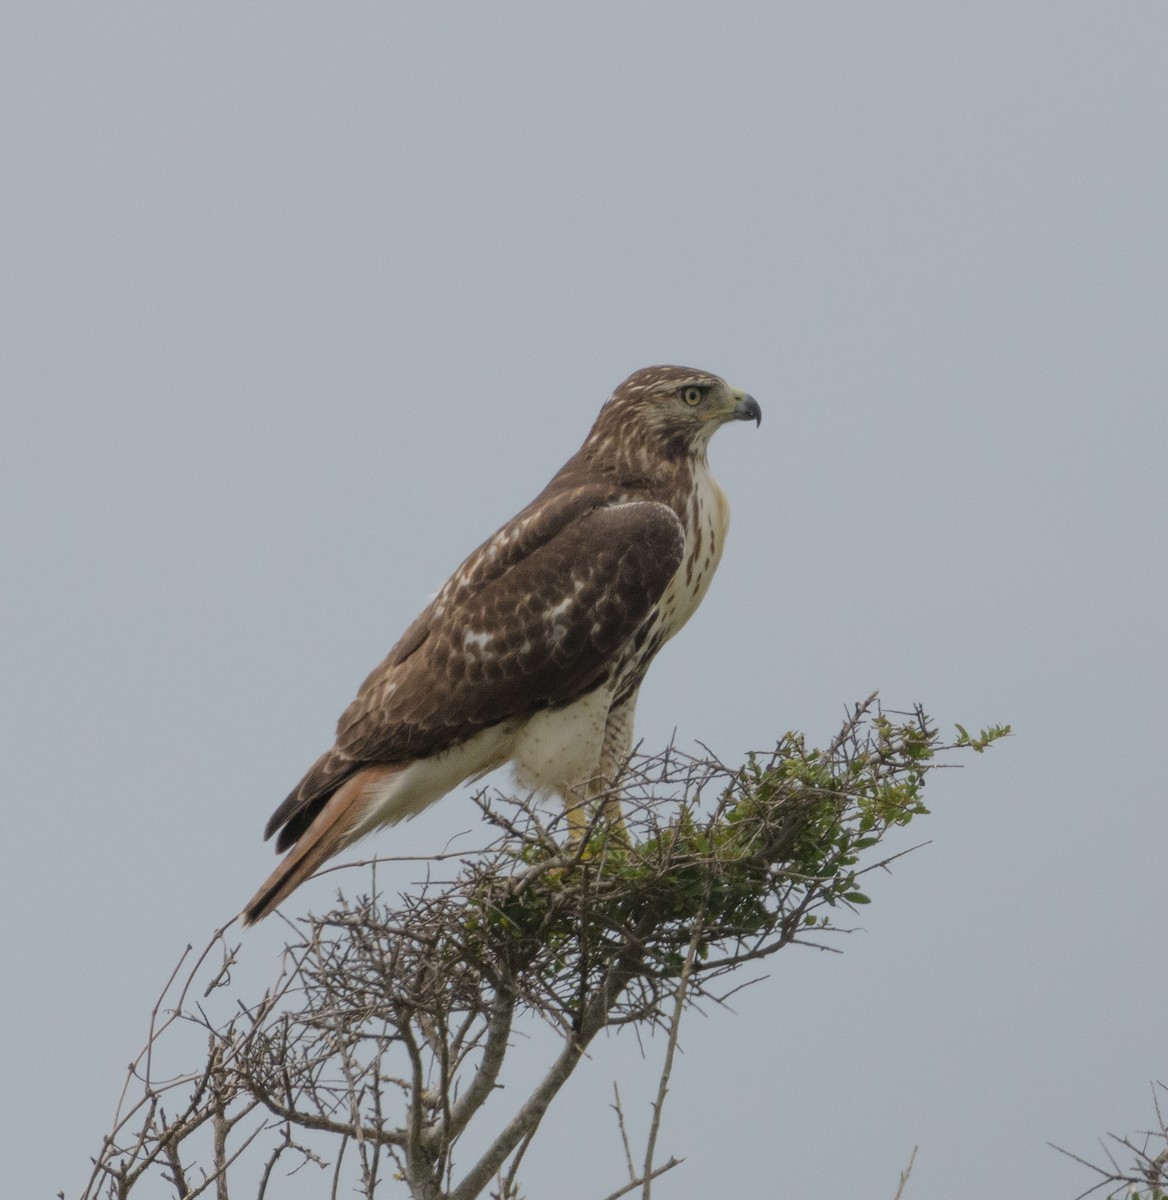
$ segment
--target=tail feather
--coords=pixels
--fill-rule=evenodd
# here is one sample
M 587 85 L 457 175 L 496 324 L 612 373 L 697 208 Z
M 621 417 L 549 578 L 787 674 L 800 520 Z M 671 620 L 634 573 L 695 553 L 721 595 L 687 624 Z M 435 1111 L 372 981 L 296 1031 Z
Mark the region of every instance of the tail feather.
M 359 827 L 368 810 L 370 800 L 375 799 L 389 776 L 397 774 L 399 769 L 383 768 L 368 768 L 346 780 L 328 800 L 286 856 L 243 909 L 244 926 L 254 924 L 269 914 L 328 860 L 358 836 Z

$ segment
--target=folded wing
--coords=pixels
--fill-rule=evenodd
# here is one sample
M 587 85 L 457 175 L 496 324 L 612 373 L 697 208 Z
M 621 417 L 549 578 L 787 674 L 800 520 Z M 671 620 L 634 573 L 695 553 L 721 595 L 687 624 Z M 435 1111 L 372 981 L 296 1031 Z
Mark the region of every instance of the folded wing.
M 295 845 L 343 782 L 368 766 L 410 763 L 452 749 L 485 728 L 572 702 L 612 678 L 635 647 L 682 560 L 685 533 L 678 517 L 666 504 L 646 500 L 613 503 L 595 490 L 581 488 L 562 496 L 538 499 L 466 560 L 363 686 L 338 723 L 336 745 L 318 761 L 270 819 L 265 837 L 279 831 L 278 850 Z

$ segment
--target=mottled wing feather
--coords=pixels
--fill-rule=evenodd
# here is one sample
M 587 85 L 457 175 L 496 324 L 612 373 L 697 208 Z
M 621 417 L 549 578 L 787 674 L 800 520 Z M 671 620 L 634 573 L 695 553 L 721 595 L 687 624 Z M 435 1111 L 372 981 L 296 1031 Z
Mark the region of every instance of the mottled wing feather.
M 555 479 L 546 490 L 466 558 L 429 604 L 408 628 L 383 661 L 367 677 L 358 691 L 358 701 L 372 688 L 385 684 L 391 668 L 405 661 L 422 646 L 449 609 L 466 596 L 473 594 L 489 584 L 554 537 L 574 520 L 612 501 L 611 490 L 603 486 L 585 485 L 552 492 Z M 339 726 L 343 726 L 348 712 L 340 718 Z
M 595 509 L 580 517 L 481 587 L 461 592 L 432 627 L 424 644 L 405 662 L 391 667 L 389 687 L 372 686 L 343 716 L 338 731 L 338 748 L 361 761 L 394 761 L 435 753 L 483 727 L 573 700 L 599 684 L 613 665 L 613 656 L 647 618 L 680 564 L 684 542 L 681 522 L 667 506 L 653 502 L 639 502 Z
M 378 669 L 370 675 L 338 724 L 337 746 L 318 761 L 269 822 L 269 834 L 286 823 L 278 844 L 290 846 L 334 788 L 364 764 L 408 761 L 441 752 L 489 726 L 570 702 L 603 683 L 618 665 L 622 648 L 633 643 L 681 563 L 685 537 L 680 520 L 668 506 L 651 500 L 605 505 L 594 489 L 577 490 L 533 504 L 464 563 Z

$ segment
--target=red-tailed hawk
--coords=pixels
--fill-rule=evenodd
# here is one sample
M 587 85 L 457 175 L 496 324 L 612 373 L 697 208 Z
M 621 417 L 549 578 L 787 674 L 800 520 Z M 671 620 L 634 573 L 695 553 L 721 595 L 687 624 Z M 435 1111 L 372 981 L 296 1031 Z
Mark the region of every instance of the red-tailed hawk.
M 540 495 L 466 559 L 366 681 L 339 720 L 335 745 L 319 759 L 267 822 L 265 839 L 278 832 L 276 850 L 290 851 L 244 909 L 246 924 L 262 919 L 332 856 L 377 827 L 414 815 L 460 784 L 511 760 L 522 786 L 562 796 L 574 836 L 584 828 L 587 800 L 613 787 L 629 753 L 638 690 L 654 654 L 683 626 L 703 599 L 721 555 L 730 517 L 727 500 L 708 469 L 707 446 L 715 430 L 731 420 L 762 420 L 757 401 L 714 375 L 682 367 L 656 366 L 633 373 L 608 399 L 580 450 L 562 467 Z M 619 820 L 619 802 L 609 800 L 607 815 Z

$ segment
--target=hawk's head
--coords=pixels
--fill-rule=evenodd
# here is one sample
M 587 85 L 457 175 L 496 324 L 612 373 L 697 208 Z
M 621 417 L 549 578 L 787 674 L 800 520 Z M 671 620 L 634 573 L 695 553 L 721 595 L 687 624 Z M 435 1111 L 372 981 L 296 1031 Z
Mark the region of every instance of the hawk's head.
M 642 369 L 628 377 L 614 392 L 601 410 L 587 442 L 599 449 L 635 454 L 639 451 L 669 457 L 703 455 L 714 431 L 728 421 L 752 419 L 761 423 L 761 410 L 756 400 L 741 390 L 729 386 L 721 377 L 703 371 L 677 366 L 655 366 Z

